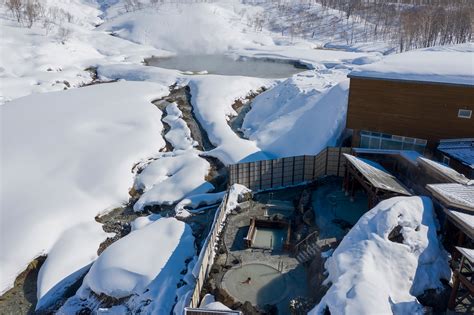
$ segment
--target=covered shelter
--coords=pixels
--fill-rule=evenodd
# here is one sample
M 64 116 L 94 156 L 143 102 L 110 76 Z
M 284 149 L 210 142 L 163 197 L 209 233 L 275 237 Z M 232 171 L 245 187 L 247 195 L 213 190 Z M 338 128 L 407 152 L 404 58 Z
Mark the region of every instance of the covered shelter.
M 446 216 L 445 225 L 445 246 L 454 256 L 458 254 L 454 250 L 454 246 L 468 246 L 474 242 L 474 185 L 464 185 L 457 183 L 445 183 L 443 184 L 431 184 L 427 185 L 427 190 L 431 193 L 433 197 L 441 206 Z
M 346 161 L 346 167 L 344 181 L 344 190 L 349 193 L 352 197 L 354 196 L 356 184 L 360 185 L 368 195 L 368 207 L 371 208 L 382 200 L 397 196 L 411 196 L 411 194 L 405 186 L 395 177 L 384 169 L 380 164 L 348 154 L 344 154 Z
M 469 185 L 474 184 L 474 180 L 471 180 L 455 170 L 449 166 L 436 161 L 431 160 L 427 158 L 419 156 L 417 159 L 419 167 L 421 168 L 422 172 L 430 176 L 431 181 L 435 180 L 439 183 L 456 183 L 462 185 Z
M 467 299 L 470 295 L 471 301 L 474 296 L 474 250 L 472 249 L 460 247 L 456 247 L 457 252 L 459 252 L 461 257 L 460 263 L 458 268 L 454 269 L 453 274 L 453 289 L 452 289 L 448 305 L 448 309 L 455 310 L 456 305 L 462 303 L 465 299 L 469 305 L 470 304 L 471 311 L 474 309 L 473 304 Z

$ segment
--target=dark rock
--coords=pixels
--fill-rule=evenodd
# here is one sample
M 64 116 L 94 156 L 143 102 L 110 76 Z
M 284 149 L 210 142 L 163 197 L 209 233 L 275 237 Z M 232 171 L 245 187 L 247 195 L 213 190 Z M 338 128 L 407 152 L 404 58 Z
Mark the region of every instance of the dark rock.
M 80 315 L 88 315 L 92 314 L 92 310 L 91 309 L 86 307 L 87 308 L 81 308 L 83 309 L 79 310 L 77 314 Z
M 388 238 L 390 241 L 402 244 L 404 240 L 403 234 L 401 233 L 402 227 L 403 226 L 398 225 L 389 233 Z
M 417 296 L 418 301 L 424 306 L 430 307 L 435 314 L 446 311 L 451 291 L 449 284 L 443 283 L 443 289 L 429 289 L 425 290 L 423 294 Z
M 253 196 L 252 192 L 248 192 L 238 196 L 238 203 L 241 203 L 252 199 Z
M 258 315 L 263 314 L 255 308 L 254 308 L 250 302 L 247 301 L 242 304 L 242 306 L 238 309 L 244 313 L 242 314 L 249 315 Z

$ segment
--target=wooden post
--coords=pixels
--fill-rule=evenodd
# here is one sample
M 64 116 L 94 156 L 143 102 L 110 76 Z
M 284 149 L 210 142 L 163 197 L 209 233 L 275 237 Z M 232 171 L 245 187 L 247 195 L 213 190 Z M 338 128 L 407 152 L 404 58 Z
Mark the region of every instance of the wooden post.
M 271 170 L 270 183 L 270 187 L 273 188 L 273 161 L 275 160 L 270 160 L 271 165 L 270 170 Z
M 354 202 L 355 192 L 355 181 L 354 177 L 352 177 L 351 186 L 350 197 L 350 201 L 353 202 Z
M 294 185 L 295 167 L 295 158 L 297 157 L 293 156 L 292 161 L 292 185 Z
M 457 292 L 459 288 L 460 282 L 459 276 L 461 276 L 456 272 L 454 272 L 453 277 L 454 279 L 453 286 L 449 300 L 448 305 L 448 309 L 450 310 L 454 310 L 456 303 Z M 465 257 L 462 257 L 460 266 L 460 270 L 462 270 Z
M 305 180 L 305 176 L 306 170 L 305 171 L 306 164 L 305 166 L 306 155 L 304 155 L 303 158 L 302 175 L 302 182 L 306 181 Z
M 285 158 L 283 158 L 282 161 L 282 165 L 281 172 L 282 170 L 281 183 L 282 188 L 284 185 L 284 172 Z
M 325 160 L 325 170 L 324 175 L 327 175 L 327 168 L 329 151 L 329 147 L 327 148 L 322 152 L 325 152 L 326 153 Z

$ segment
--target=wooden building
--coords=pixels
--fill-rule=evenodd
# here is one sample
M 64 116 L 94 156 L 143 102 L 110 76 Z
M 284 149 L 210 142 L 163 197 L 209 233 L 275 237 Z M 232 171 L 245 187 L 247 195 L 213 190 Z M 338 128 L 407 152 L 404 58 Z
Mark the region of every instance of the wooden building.
M 441 139 L 460 138 L 469 138 L 474 136 L 474 59 L 470 52 L 426 51 L 421 50 L 386 57 L 383 61 L 362 66 L 349 74 L 350 84 L 347 120 L 347 128 L 353 130 L 352 146 L 356 147 L 380 149 L 413 150 L 423 153 L 427 149 L 433 152 Z

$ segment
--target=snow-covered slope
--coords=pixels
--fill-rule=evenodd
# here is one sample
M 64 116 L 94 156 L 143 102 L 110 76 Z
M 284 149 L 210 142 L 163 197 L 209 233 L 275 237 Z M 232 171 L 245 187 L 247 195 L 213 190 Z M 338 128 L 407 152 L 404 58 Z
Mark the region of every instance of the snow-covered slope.
M 49 252 L 64 232 L 74 228 L 85 222 L 94 222 L 95 215 L 127 201 L 129 188 L 133 185 L 132 167 L 137 162 L 155 153 L 165 144 L 161 136 L 161 113 L 150 101 L 168 94 L 168 88 L 153 83 L 119 82 L 66 91 L 38 94 L 15 100 L 0 107 L 1 125 L 1 201 L 0 256 L 1 274 L 0 293 L 12 286 L 15 278 L 33 258 Z M 90 251 L 83 252 L 77 247 L 73 253 L 79 258 L 82 254 L 90 256 Z M 103 237 L 99 233 L 95 243 L 97 248 Z M 50 288 L 54 283 L 43 278 Z M 67 246 L 62 246 L 65 254 L 69 254 Z M 40 294 L 47 293 L 40 284 Z M 68 263 L 72 268 L 78 266 Z M 65 270 L 63 274 L 74 270 Z
M 426 197 L 395 197 L 381 202 L 375 207 L 360 218 L 324 265 L 329 273 L 327 281 L 333 284 L 321 301 L 309 314 L 323 314 L 327 307 L 332 314 L 400 314 L 424 314 L 422 305 L 415 298 L 429 288 L 435 289 L 442 287 L 440 279 L 450 279 L 450 271 L 447 254 L 437 240 L 437 224 L 431 200 Z M 397 242 L 389 239 L 389 234 L 399 226 L 403 241 Z
M 265 44 L 274 44 L 271 38 L 262 34 L 255 36 L 243 32 L 246 27 L 245 21 L 232 10 L 224 8 L 222 4 L 206 3 L 194 3 L 184 4 L 168 3 L 155 7 L 150 7 L 146 9 L 117 16 L 101 25 L 99 29 L 109 31 L 121 37 L 137 43 L 154 46 L 154 47 L 180 53 L 213 53 L 226 51 L 232 48 Z
M 258 147 L 270 156 L 281 157 L 308 154 L 317 154 L 326 147 L 336 145 L 345 127 L 345 121 L 347 108 L 348 86 L 348 80 L 344 81 L 346 72 L 340 71 L 323 70 L 318 72 L 308 71 L 293 77 L 260 95 L 253 101 L 251 110 L 245 118 L 243 128 L 247 137 L 255 141 Z

